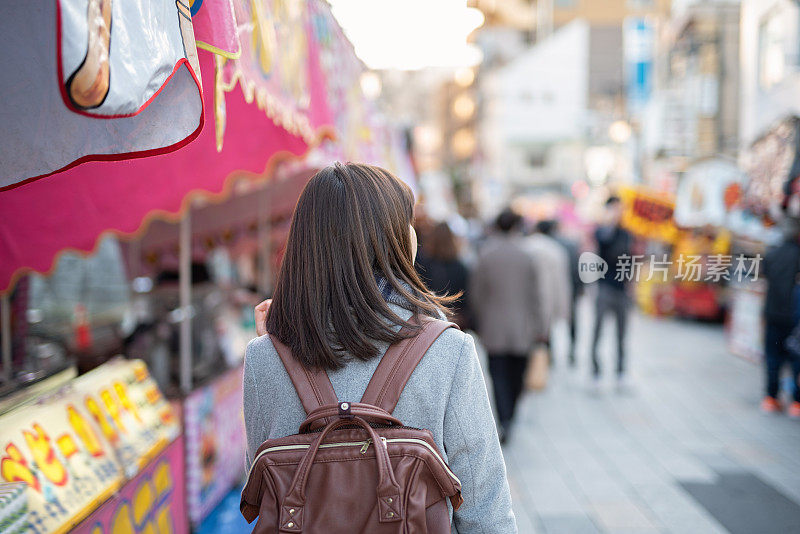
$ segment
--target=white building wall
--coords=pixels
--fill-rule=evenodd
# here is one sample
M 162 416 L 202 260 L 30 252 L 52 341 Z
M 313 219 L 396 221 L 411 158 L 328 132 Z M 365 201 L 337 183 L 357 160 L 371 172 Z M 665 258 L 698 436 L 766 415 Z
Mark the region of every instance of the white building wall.
M 740 148 L 745 148 L 779 120 L 793 114 L 800 114 L 800 9 L 794 0 L 743 0 L 741 10 L 741 72 Z
M 493 74 L 494 81 L 493 92 L 490 97 L 495 103 L 493 120 L 499 123 L 504 141 L 511 143 L 531 143 L 550 142 L 577 137 L 583 135 L 588 93 L 588 60 L 589 26 L 585 21 L 578 20 L 558 31 L 550 38 L 536 45 Z
M 484 150 L 484 179 L 501 184 L 529 185 L 552 182 L 563 179 L 564 163 L 547 149 L 558 143 L 574 143 L 584 139 L 587 127 L 589 42 L 589 25 L 585 21 L 576 20 L 555 32 L 550 38 L 535 45 L 504 66 L 488 74 L 483 81 L 484 114 L 480 129 L 481 145 Z M 582 174 L 579 168 L 569 170 L 569 174 Z

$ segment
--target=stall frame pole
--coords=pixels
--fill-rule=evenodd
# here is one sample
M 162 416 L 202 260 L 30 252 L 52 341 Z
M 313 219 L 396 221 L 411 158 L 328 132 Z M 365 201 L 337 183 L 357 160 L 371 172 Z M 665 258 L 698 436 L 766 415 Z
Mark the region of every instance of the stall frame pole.
M 192 311 L 191 288 L 192 281 L 191 264 L 192 253 L 191 246 L 191 209 L 187 208 L 185 213 L 181 220 L 179 230 L 179 295 L 181 312 L 180 335 L 180 386 L 182 391 L 188 394 L 192 388 L 192 376 L 193 372 L 192 365 L 192 334 L 191 327 Z
M 258 198 L 259 201 L 257 235 L 259 260 L 259 267 L 257 275 L 258 279 L 258 288 L 265 297 L 270 296 L 272 292 L 271 237 L 271 197 L 269 188 L 266 184 L 259 193 Z
M 7 293 L 0 296 L 0 336 L 2 339 L 2 354 L 3 376 L 4 381 L 9 382 L 13 376 L 12 369 L 12 351 L 11 328 L 11 307 L 9 294 Z

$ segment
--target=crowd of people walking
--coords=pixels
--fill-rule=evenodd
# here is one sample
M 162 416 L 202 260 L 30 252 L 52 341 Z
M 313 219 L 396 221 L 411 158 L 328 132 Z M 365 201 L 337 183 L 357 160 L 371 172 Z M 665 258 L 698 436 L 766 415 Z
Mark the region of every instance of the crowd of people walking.
M 493 384 L 498 430 L 502 442 L 506 440 L 513 422 L 517 404 L 527 384 L 534 387 L 544 379 L 536 376 L 555 363 L 552 352 L 553 326 L 561 323 L 566 325 L 566 363 L 574 368 L 579 357 L 576 351 L 578 303 L 589 287 L 594 299 L 587 363 L 589 369 L 588 388 L 597 394 L 602 384 L 600 341 L 604 328 L 612 328 L 616 355 L 614 375 L 618 389 L 630 389 L 626 344 L 630 310 L 632 306 L 630 279 L 619 274 L 634 254 L 634 238 L 621 224 L 623 205 L 617 196 L 607 198 L 600 220 L 593 231 L 567 236 L 556 219 L 527 220 L 510 208 L 504 210 L 475 236 L 457 236 L 446 221 L 431 225 L 422 217 L 419 229 L 421 248 L 416 266 L 422 278 L 434 292 L 458 296 L 455 319 L 461 327 L 474 330 L 488 357 L 488 371 Z M 761 407 L 767 413 L 787 412 L 788 416 L 800 418 L 800 387 L 796 386 L 800 372 L 800 267 L 800 223 L 789 218 L 784 224 L 784 240 L 765 254 L 762 275 L 766 281 L 767 292 L 763 311 L 765 391 Z M 581 282 L 581 251 L 593 250 L 607 270 L 592 284 Z M 787 406 L 780 400 L 781 374 L 784 368 L 789 368 L 792 384 Z M 540 357 L 546 358 L 545 365 L 530 365 Z
M 576 326 L 577 304 L 586 286 L 579 278 L 579 258 L 581 249 L 593 245 L 585 239 L 566 236 L 555 219 L 527 220 L 510 208 L 506 208 L 476 236 L 457 236 L 446 222 L 431 224 L 423 217 L 418 219 L 417 230 L 421 244 L 416 266 L 429 288 L 440 294 L 460 295 L 455 304 L 455 320 L 461 327 L 474 330 L 487 354 L 489 374 L 492 380 L 499 437 L 503 443 L 508 439 L 518 402 L 527 384 L 534 386 L 546 379 L 540 376 L 553 362 L 552 344 L 554 325 L 565 324 L 569 333 L 567 347 L 567 365 L 576 367 Z M 612 196 L 606 206 L 606 218 L 593 235 L 600 257 L 611 266 L 611 274 L 602 279 L 597 291 L 596 316 L 591 354 L 593 383 L 600 379 L 600 369 L 597 345 L 604 319 L 612 314 L 616 324 L 618 351 L 617 377 L 624 381 L 625 330 L 629 303 L 625 283 L 614 280 L 613 269 L 619 257 L 630 252 L 632 237 L 620 226 L 620 201 Z

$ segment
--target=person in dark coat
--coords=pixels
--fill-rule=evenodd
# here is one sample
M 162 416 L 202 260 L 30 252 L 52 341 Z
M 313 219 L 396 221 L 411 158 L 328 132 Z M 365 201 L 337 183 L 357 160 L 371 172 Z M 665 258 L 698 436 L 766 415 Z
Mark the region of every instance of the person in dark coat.
M 466 294 L 468 286 L 468 269 L 459 256 L 458 240 L 446 222 L 439 222 L 422 238 L 428 241 L 423 244 L 417 257 L 416 268 L 418 272 L 428 288 L 438 295 L 460 295 L 458 299 L 452 303 L 453 321 L 463 330 L 470 327 L 470 316 Z
M 767 280 L 767 290 L 763 313 L 765 321 L 765 352 L 766 394 L 762 402 L 762 410 L 766 412 L 779 412 L 783 410 L 783 406 L 778 397 L 780 373 L 785 364 L 790 363 L 795 384 L 794 399 L 789 408 L 789 416 L 800 418 L 800 386 L 798 382 L 800 375 L 800 359 L 789 352 L 786 347 L 786 341 L 797 323 L 798 304 L 797 299 L 797 288 L 800 269 L 800 245 L 798 241 L 800 234 L 800 227 L 797 220 L 792 219 L 785 223 L 783 243 L 768 252 L 764 258 L 763 273 Z
M 596 312 L 592 350 L 592 368 L 595 385 L 599 381 L 600 369 L 597 348 L 604 317 L 609 313 L 615 317 L 617 340 L 617 366 L 616 370 L 618 382 L 622 383 L 625 377 L 625 341 L 630 300 L 626 290 L 626 279 L 616 275 L 624 269 L 624 257 L 631 255 L 632 235 L 621 226 L 622 206 L 619 197 L 613 196 L 606 201 L 606 223 L 596 229 L 595 236 L 597 247 L 597 253 L 608 265 L 608 275 L 599 279 L 596 306 Z

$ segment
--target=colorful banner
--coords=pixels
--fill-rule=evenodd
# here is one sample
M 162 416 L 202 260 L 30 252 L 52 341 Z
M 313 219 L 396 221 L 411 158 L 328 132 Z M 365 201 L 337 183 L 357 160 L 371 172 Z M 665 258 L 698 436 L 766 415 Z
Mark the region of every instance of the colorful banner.
M 24 405 L 0 417 L 0 481 L 27 483 L 29 532 L 38 533 L 66 532 L 90 513 L 143 468 L 180 433 L 179 421 L 151 378 L 143 362 L 116 359 L 74 380 L 56 395 L 46 396 L 31 404 Z
M 701 161 L 690 166 L 682 178 L 677 190 L 675 214 L 675 222 L 682 227 L 694 228 L 709 225 L 719 227 L 729 227 L 734 218 L 733 213 L 740 210 L 743 197 L 743 189 L 746 177 L 734 162 L 720 158 L 714 158 Z
M 215 122 L 217 138 L 217 150 L 221 150 L 226 129 L 226 95 L 239 87 L 247 103 L 253 103 L 277 124 L 312 145 L 316 134 L 313 124 L 330 121 L 327 103 L 327 95 L 312 106 L 312 87 L 325 93 L 325 80 L 319 71 L 309 71 L 309 63 L 318 64 L 318 44 L 313 40 L 308 19 L 307 3 L 300 0 L 277 1 L 273 0 L 235 0 L 234 7 L 236 20 L 240 22 L 238 33 L 240 41 L 248 45 L 241 48 L 240 58 L 231 60 L 216 55 L 215 104 Z
M 189 0 L 197 48 L 204 49 L 229 59 L 237 59 L 241 54 L 241 46 L 238 34 L 236 19 L 234 13 L 233 0 Z
M 319 43 L 319 61 L 325 76 L 329 105 L 339 139 L 337 143 L 326 143 L 310 158 L 316 166 L 323 166 L 335 160 L 364 162 L 387 168 L 414 188 L 416 179 L 402 132 L 389 122 L 379 109 L 378 102 L 365 97 L 361 84 L 361 77 L 367 69 L 354 53 L 353 47 L 334 18 L 329 5 L 324 2 L 310 2 L 308 6 L 313 34 L 313 41 Z
M 4 126 L 0 138 L 0 190 L 17 186 L 89 160 L 111 160 L 162 154 L 180 148 L 198 135 L 203 123 L 203 105 L 196 52 L 190 19 L 182 13 L 181 3 L 168 0 L 148 2 L 141 0 L 61 0 L 45 2 L 5 2 L 0 20 L 0 46 L 10 52 L 4 55 L 0 91 L 3 96 L 0 112 Z
M 624 187 L 619 191 L 623 206 L 622 225 L 633 233 L 642 237 L 667 242 L 673 242 L 678 237 L 678 230 L 674 223 L 673 216 L 675 205 L 674 201 L 669 194 L 650 191 L 644 188 Z
M 183 464 L 183 438 L 177 438 L 142 471 L 74 530 L 76 534 L 136 534 L 143 533 L 183 534 L 189 531 L 185 508 L 185 488 Z
M 245 435 L 242 406 L 242 368 L 238 367 L 229 371 L 214 382 L 193 392 L 185 399 L 183 412 L 186 446 L 186 486 L 189 517 L 192 524 L 197 526 L 242 478 L 244 473 Z

